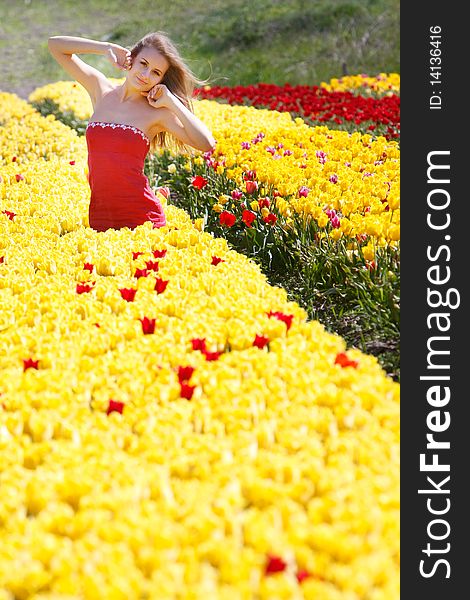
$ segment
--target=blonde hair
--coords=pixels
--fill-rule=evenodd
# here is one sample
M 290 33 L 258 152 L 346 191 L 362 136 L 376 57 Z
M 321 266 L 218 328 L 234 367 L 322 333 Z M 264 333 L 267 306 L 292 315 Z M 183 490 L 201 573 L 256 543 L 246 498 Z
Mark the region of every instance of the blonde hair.
M 130 49 L 132 62 L 144 47 L 149 47 L 153 48 L 163 55 L 168 62 L 169 66 L 161 81 L 186 107 L 189 110 L 194 114 L 194 109 L 192 101 L 193 93 L 196 86 L 206 84 L 210 80 L 202 80 L 196 77 L 189 67 L 184 62 L 177 48 L 165 32 L 159 31 L 147 34 Z M 182 142 L 167 132 L 159 132 L 151 142 L 150 151 L 152 153 L 156 152 L 158 148 L 167 148 L 170 150 L 187 153 L 193 153 L 193 149 Z

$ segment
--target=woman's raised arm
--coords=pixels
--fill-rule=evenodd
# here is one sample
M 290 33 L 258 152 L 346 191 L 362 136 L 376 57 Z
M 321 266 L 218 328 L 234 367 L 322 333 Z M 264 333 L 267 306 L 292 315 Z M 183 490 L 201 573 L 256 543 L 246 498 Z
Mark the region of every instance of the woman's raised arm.
M 99 54 L 106 56 L 112 64 L 121 69 L 125 69 L 128 60 L 130 56 L 130 52 L 125 48 L 116 44 L 92 40 L 85 38 L 69 36 L 53 36 L 48 39 L 48 44 L 49 50 L 55 59 L 67 72 L 74 79 L 84 86 L 91 98 L 94 104 L 101 95 L 103 88 L 108 85 L 108 80 L 102 72 L 83 61 L 75 55 L 80 53 Z

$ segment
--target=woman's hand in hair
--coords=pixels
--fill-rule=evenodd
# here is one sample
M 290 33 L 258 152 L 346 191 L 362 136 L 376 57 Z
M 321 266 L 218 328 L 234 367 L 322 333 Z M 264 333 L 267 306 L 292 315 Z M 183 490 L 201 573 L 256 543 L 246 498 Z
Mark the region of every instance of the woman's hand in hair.
M 149 103 L 152 107 L 156 108 L 160 108 L 165 107 L 170 108 L 172 104 L 174 97 L 168 88 L 163 84 L 156 84 L 147 92 L 141 92 L 142 95 L 146 96 Z
M 110 43 L 106 51 L 106 55 L 108 59 L 113 65 L 122 70 L 127 70 L 131 65 L 131 54 L 129 50 L 117 44 Z

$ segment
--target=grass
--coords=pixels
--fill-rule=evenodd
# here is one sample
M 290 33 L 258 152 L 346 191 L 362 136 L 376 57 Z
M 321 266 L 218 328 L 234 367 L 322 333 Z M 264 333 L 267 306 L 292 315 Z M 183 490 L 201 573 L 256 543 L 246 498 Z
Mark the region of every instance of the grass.
M 399 0 L 236 0 L 191 0 L 163 0 L 158 3 L 148 0 L 133 0 L 131 10 L 127 0 L 58 0 L 52 4 L 46 0 L 0 0 L 0 78 L 2 90 L 16 93 L 24 99 L 38 86 L 69 77 L 50 55 L 46 40 L 52 35 L 72 35 L 114 42 L 130 47 L 148 31 L 165 30 L 175 42 L 195 74 L 219 85 L 242 85 L 261 82 L 315 85 L 342 74 L 399 72 Z M 116 76 L 117 71 L 101 56 L 87 55 L 86 60 L 110 76 Z
M 288 272 L 276 271 L 266 273 L 269 283 L 283 288 L 287 291 L 289 300 L 295 301 L 306 310 L 309 318 L 320 321 L 327 330 L 343 337 L 349 347 L 355 347 L 368 354 L 376 356 L 380 364 L 392 379 L 400 382 L 400 336 L 398 319 L 390 320 L 387 309 L 378 311 L 370 309 L 369 303 L 362 303 L 356 285 L 341 290 L 336 286 L 327 288 L 314 278 L 314 269 L 309 265 L 298 264 L 299 269 Z M 364 291 L 369 292 L 372 286 L 368 286 Z M 396 287 L 399 288 L 399 279 Z

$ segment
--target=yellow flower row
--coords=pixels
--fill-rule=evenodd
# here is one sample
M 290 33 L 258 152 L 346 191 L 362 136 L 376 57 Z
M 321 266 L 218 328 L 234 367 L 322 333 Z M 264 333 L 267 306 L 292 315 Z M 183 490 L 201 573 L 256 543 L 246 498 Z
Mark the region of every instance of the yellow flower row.
M 400 211 L 399 148 L 397 142 L 387 140 L 382 136 L 374 139 L 369 135 L 332 130 L 325 127 L 310 127 L 300 118 L 293 120 L 289 113 L 257 109 L 253 107 L 224 105 L 213 101 L 203 100 L 194 102 L 196 113 L 211 129 L 217 141 L 217 147 L 214 158 L 225 163 L 217 169 L 243 188 L 243 171 L 255 170 L 259 181 L 276 187 L 281 195 L 276 202 L 278 209 L 289 218 L 293 212 L 314 217 L 321 229 L 330 222 L 324 210 L 333 209 L 341 214 L 341 227 L 332 234 L 337 240 L 343 233 L 352 236 L 366 234 L 371 236 L 371 245 L 396 245 L 400 235 Z M 85 91 L 75 88 L 74 104 L 81 114 L 91 115 L 84 110 L 89 101 Z M 61 82 L 41 88 L 41 97 L 57 97 L 59 88 L 62 94 L 65 83 L 71 86 L 73 82 Z M 194 164 L 202 164 L 202 157 L 197 157 Z M 307 196 L 301 193 L 303 187 Z
M 14 118 L 19 119 L 27 115 L 35 114 L 36 112 L 29 102 L 21 99 L 14 94 L 0 91 L 0 126 L 4 125 L 9 119 Z
M 0 166 L 14 163 L 21 165 L 37 160 L 47 160 L 53 157 L 67 157 L 71 160 L 86 157 L 86 146 L 76 133 L 68 127 L 55 119 L 53 115 L 43 117 L 26 102 L 12 94 L 0 93 L 0 143 L 2 150 L 0 157 Z
M 83 157 L 72 166 L 67 155 L 5 166 L 0 184 L 0 472 L 2 491 L 0 498 L 0 598 L 38 600 L 55 597 L 123 599 L 254 599 L 395 600 L 399 594 L 399 387 L 382 372 L 375 358 L 346 348 L 343 339 L 327 333 L 318 322 L 306 322 L 306 313 L 279 288 L 270 287 L 254 262 L 228 248 L 226 242 L 196 230 L 185 212 L 166 205 L 168 225 L 160 230 L 146 225 L 98 233 L 86 226 L 87 188 Z M 30 132 L 31 156 L 56 133 L 45 125 Z M 155 333 L 145 333 L 143 319 L 155 319 Z M 134 301 L 124 300 L 122 289 L 136 289 Z M 158 281 L 169 282 L 162 292 L 155 289 Z M 136 277 L 137 269 L 148 269 L 146 276 Z M 269 344 L 253 345 L 257 336 Z M 182 376 L 179 367 L 193 367 Z M 191 341 L 205 339 L 206 346 Z
M 233 180 L 244 190 L 243 173 L 249 170 L 255 170 L 259 181 L 277 188 L 281 196 L 275 200 L 280 212 L 289 218 L 294 213 L 313 216 L 321 228 L 325 227 L 329 220 L 325 210 L 333 209 L 341 215 L 341 231 L 350 235 L 367 234 L 374 238 L 377 245 L 394 245 L 399 239 L 399 150 L 396 142 L 388 142 L 383 136 L 374 141 L 371 136 L 330 130 L 326 127 L 311 128 L 300 119 L 292 120 L 289 114 L 246 107 L 224 105 L 205 100 L 198 103 L 199 114 L 213 131 L 217 141 L 216 160 L 225 159 L 226 175 Z M 260 141 L 253 143 L 259 133 L 266 134 Z M 249 148 L 243 147 L 243 143 L 251 144 Z
M 28 99 L 30 103 L 39 103 L 45 100 L 51 100 L 57 104 L 62 112 L 72 112 L 78 119 L 86 120 L 91 116 L 93 108 L 91 100 L 84 87 L 79 83 L 72 81 L 59 81 L 35 89 L 30 95 Z M 109 78 L 114 83 L 123 83 L 123 79 Z
M 319 85 L 329 91 L 352 91 L 360 88 L 367 92 L 400 92 L 400 75 L 397 73 L 381 73 L 376 76 L 368 76 L 364 74 L 345 76 L 338 78 L 332 78 L 329 83 L 323 82 Z

